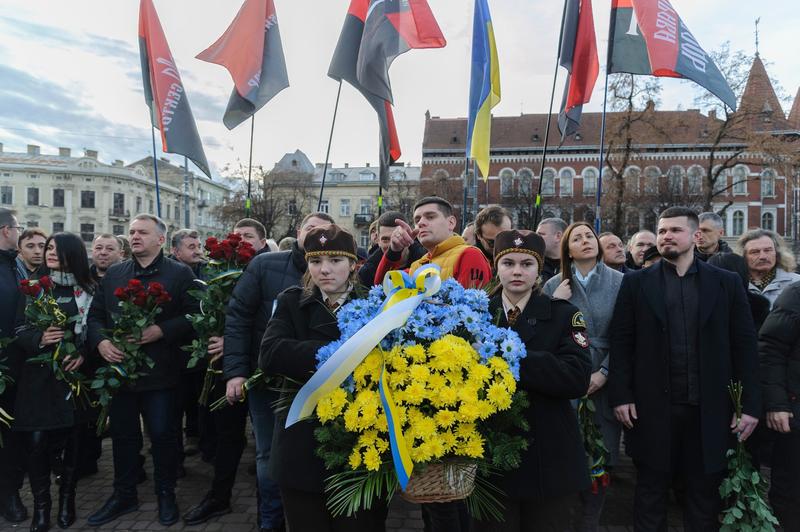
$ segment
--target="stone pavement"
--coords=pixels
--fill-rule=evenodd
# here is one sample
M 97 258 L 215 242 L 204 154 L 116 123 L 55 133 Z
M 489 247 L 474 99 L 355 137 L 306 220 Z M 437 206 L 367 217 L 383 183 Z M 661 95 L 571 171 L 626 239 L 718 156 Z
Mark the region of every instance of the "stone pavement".
M 103 455 L 99 464 L 100 472 L 94 476 L 83 479 L 79 482 L 77 504 L 78 520 L 70 530 L 88 532 L 98 530 L 130 531 L 153 530 L 168 530 L 158 523 L 156 515 L 156 500 L 153 492 L 152 473 L 152 462 L 148 456 L 146 467 L 148 480 L 139 486 L 140 510 L 124 516 L 119 520 L 97 529 L 86 526 L 86 518 L 102 505 L 111 492 L 112 486 L 111 442 L 107 438 L 103 443 Z M 233 513 L 218 518 L 199 526 L 187 527 L 181 522 L 169 527 L 170 531 L 184 530 L 202 532 L 257 532 L 255 478 L 247 472 L 248 466 L 254 463 L 254 445 L 251 437 L 241 463 L 233 493 Z M 632 532 L 631 513 L 634 479 L 632 463 L 624 460 L 615 473 L 604 512 L 602 532 Z M 186 459 L 187 476 L 178 481 L 177 496 L 180 509 L 182 513 L 201 500 L 211 482 L 212 468 L 196 455 Z M 424 527 L 418 506 L 398 499 L 393 502 L 387 522 L 387 532 L 420 532 Z M 28 530 L 29 522 L 13 526 L 0 518 L 0 531 L 19 531 Z M 680 530 L 680 516 L 673 504 L 670 515 L 670 532 Z M 24 502 L 30 511 L 32 501 L 27 480 L 22 492 Z M 58 490 L 54 484 L 52 491 L 55 500 Z M 53 519 L 53 531 L 58 529 Z

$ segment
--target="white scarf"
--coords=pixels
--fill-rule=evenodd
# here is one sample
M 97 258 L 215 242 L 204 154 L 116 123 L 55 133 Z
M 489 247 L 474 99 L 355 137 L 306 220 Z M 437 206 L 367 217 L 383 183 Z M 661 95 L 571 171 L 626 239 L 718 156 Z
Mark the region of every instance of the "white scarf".
M 86 326 L 88 318 L 88 313 L 92 300 L 92 295 L 84 291 L 77 283 L 73 274 L 55 270 L 50 272 L 51 279 L 58 285 L 71 287 L 77 308 L 80 320 L 76 321 L 74 326 L 74 330 L 76 337 L 81 338 Z

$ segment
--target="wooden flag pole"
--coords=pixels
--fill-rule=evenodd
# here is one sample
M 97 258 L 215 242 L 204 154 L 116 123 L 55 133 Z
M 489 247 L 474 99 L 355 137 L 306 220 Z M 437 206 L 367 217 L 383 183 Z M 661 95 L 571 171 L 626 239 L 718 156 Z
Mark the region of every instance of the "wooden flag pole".
M 560 54 L 563 38 L 563 33 L 568 0 L 565 0 L 562 13 L 562 18 L 559 33 L 559 38 L 552 84 L 550 101 L 548 110 L 544 141 L 539 173 L 539 179 L 538 188 L 534 204 L 529 206 L 529 218 L 532 219 L 532 225 L 528 228 L 535 231 L 537 227 L 541 213 L 541 197 L 543 185 L 544 171 L 546 163 L 547 153 L 549 142 L 549 134 L 551 122 L 551 118 L 557 79 L 560 62 Z M 533 200 L 533 194 L 530 199 Z
M 155 127 L 151 124 L 152 147 L 153 151 L 153 163 L 156 193 L 157 215 L 160 219 L 161 213 L 160 190 L 157 163 L 158 161 L 156 152 L 155 131 Z
M 323 171 L 322 181 L 319 196 L 317 207 L 317 211 L 320 211 L 325 185 L 330 153 L 338 109 L 342 85 L 342 81 L 340 78 L 338 87 L 337 94 L 328 143 Z

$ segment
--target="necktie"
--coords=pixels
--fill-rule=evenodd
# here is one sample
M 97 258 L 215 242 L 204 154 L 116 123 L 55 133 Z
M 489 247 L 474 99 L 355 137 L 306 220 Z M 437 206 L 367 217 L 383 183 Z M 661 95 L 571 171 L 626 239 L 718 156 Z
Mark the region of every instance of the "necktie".
M 515 324 L 521 313 L 520 309 L 519 308 L 515 306 L 507 312 L 507 320 L 509 324 L 513 326 Z
M 328 308 L 331 312 L 335 312 L 339 307 L 340 306 L 338 302 L 333 302 L 329 300 L 328 299 L 325 303 Z

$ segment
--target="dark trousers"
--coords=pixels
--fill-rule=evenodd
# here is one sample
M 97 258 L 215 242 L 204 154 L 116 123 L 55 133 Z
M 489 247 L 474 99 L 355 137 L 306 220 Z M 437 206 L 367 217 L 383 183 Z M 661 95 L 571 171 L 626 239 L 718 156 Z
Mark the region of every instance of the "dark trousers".
M 800 433 L 779 434 L 775 433 L 772 455 L 771 484 L 769 492 L 769 500 L 783 529 L 787 531 L 793 531 L 800 530 Z
M 230 501 L 239 463 L 246 444 L 246 424 L 248 412 L 247 402 L 237 402 L 211 414 L 216 433 L 216 450 L 214 458 L 214 474 L 210 492 L 211 496 L 220 501 Z M 218 383 L 212 396 L 222 397 L 225 392 L 224 383 Z
M 634 530 L 638 532 L 659 532 L 667 530 L 668 494 L 674 479 L 682 480 L 684 530 L 691 532 L 714 531 L 719 529 L 718 515 L 722 509 L 722 502 L 718 490 L 725 471 L 706 475 L 703 463 L 700 413 L 698 407 L 683 405 L 672 405 L 669 422 L 671 439 L 667 442 L 670 446 L 671 471 L 659 471 L 639 462 L 635 463 L 637 470 L 637 481 L 634 500 Z
M 421 504 L 421 511 L 423 519 L 425 532 L 468 532 L 470 528 L 470 518 L 464 501 L 461 500 L 443 503 L 429 503 Z
M 385 528 L 385 522 L 389 507 L 382 501 L 373 501 L 372 509 L 361 511 L 351 517 L 342 516 L 333 518 L 326 507 L 326 496 L 322 493 L 310 493 L 281 487 L 280 490 L 285 520 L 289 530 L 293 532 L 383 532 Z
M 574 512 L 578 501 L 577 494 L 568 496 L 537 499 L 522 499 L 502 497 L 501 502 L 504 507 L 503 512 L 504 522 L 499 522 L 492 520 L 480 521 L 473 518 L 471 532 L 564 532 L 570 530 Z
M 177 445 L 180 460 L 183 461 L 184 456 L 184 436 L 189 437 L 197 437 L 200 435 L 199 422 L 199 409 L 198 400 L 203 385 L 204 371 L 181 372 L 178 390 L 178 400 L 176 403 L 176 423 L 178 428 L 177 435 Z
M 10 430 L 4 424 L 0 423 L 0 437 L 3 443 L 0 447 L 0 495 L 9 494 L 18 491 L 22 487 L 24 475 L 24 470 L 21 452 L 22 447 L 19 434 Z M 14 412 L 12 401 L 10 399 L 16 391 L 13 387 L 9 387 L 0 398 L 0 407 L 10 414 Z
M 114 489 L 123 498 L 137 498 L 136 486 L 140 465 L 139 452 L 142 440 L 140 415 L 143 419 L 151 441 L 154 470 L 155 493 L 170 492 L 174 490 L 176 479 L 177 453 L 177 429 L 174 415 L 177 398 L 176 389 L 138 392 L 122 391 L 113 398 L 110 408 L 110 429 L 112 440 L 114 467 Z

